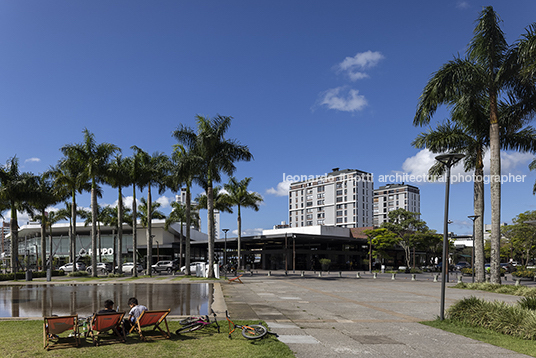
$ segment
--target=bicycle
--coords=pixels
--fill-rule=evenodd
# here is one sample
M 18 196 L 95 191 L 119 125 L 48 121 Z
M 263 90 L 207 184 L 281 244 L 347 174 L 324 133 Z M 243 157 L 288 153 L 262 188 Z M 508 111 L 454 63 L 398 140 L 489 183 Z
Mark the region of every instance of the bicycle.
M 178 322 L 184 326 L 176 330 L 175 334 L 179 335 L 179 334 L 183 333 L 192 332 L 206 327 L 210 325 L 215 324 L 219 334 L 220 332 L 220 327 L 217 321 L 215 312 L 211 308 L 211 312 L 214 316 L 214 320 L 212 323 L 208 315 L 199 317 L 189 317 Z
M 230 318 L 228 311 L 226 311 L 226 318 L 228 322 L 229 326 L 229 333 L 228 337 L 231 339 L 232 333 L 238 328 L 242 329 L 242 335 L 247 339 L 253 340 L 262 338 L 268 334 L 274 335 L 277 337 L 279 336 L 273 332 L 269 332 L 267 328 L 259 322 L 259 325 L 239 325 L 234 323 Z

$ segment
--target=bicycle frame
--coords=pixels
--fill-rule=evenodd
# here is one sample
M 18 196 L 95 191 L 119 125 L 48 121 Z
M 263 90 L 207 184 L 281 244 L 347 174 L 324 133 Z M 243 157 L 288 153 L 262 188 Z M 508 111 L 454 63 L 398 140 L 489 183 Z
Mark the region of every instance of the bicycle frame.
M 208 315 L 200 317 L 189 317 L 183 325 L 183 328 L 177 330 L 176 333 L 177 335 L 182 330 L 186 329 L 185 333 L 186 332 L 189 332 L 188 327 L 192 328 L 194 328 L 190 330 L 192 331 L 204 328 L 210 325 L 215 324 L 219 334 L 220 332 L 220 327 L 217 320 L 215 312 L 211 309 L 211 313 L 212 313 L 214 317 L 214 321 L 211 322 L 209 317 Z
M 247 339 L 259 339 L 263 337 L 269 333 L 278 336 L 274 333 L 268 332 L 267 328 L 263 326 L 261 321 L 258 325 L 251 325 L 253 326 L 245 325 L 239 325 L 234 323 L 230 318 L 228 311 L 226 311 L 226 318 L 228 322 L 229 326 L 229 331 L 228 338 L 231 339 L 232 333 L 238 328 L 242 329 L 242 335 Z

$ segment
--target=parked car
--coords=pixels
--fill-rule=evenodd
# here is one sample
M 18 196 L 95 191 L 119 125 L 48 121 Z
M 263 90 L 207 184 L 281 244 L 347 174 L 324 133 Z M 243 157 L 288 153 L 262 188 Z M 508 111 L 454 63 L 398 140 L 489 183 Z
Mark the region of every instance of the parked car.
M 455 269 L 459 271 L 460 271 L 464 268 L 471 268 L 471 264 L 467 263 L 469 262 L 462 261 L 460 262 L 459 262 L 455 265 Z
M 204 262 L 191 262 L 190 265 L 190 273 L 195 273 L 196 271 L 197 264 L 207 264 Z M 180 273 L 185 273 L 186 271 L 186 266 L 182 266 L 180 271 L 182 272 Z
M 61 271 L 68 272 L 73 272 L 73 263 L 67 263 L 62 266 L 59 267 L 60 272 Z M 85 264 L 81 262 L 77 262 L 76 264 L 76 268 L 78 271 L 85 270 L 86 268 Z
M 122 264 L 122 272 L 124 273 L 128 273 L 132 274 L 134 269 L 134 263 L 130 262 L 128 262 Z M 141 265 L 139 263 L 137 266 L 137 272 L 139 273 L 143 271 L 143 269 Z M 118 270 L 118 267 L 116 267 L 116 270 Z
M 104 263 L 101 262 L 97 263 L 97 273 L 104 274 L 111 272 L 111 264 L 109 263 Z M 92 271 L 92 265 L 88 266 L 86 271 L 89 273 L 93 272 Z
M 178 264 L 176 260 L 167 260 L 163 261 L 159 261 L 151 266 L 152 268 L 153 273 L 158 273 L 165 272 L 170 273 L 177 270 L 178 268 Z

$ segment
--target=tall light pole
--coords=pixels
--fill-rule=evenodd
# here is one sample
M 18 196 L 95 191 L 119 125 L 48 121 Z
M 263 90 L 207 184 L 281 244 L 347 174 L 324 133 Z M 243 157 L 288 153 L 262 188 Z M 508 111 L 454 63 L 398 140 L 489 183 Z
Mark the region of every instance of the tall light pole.
M 222 229 L 225 235 L 224 252 L 224 264 L 226 267 L 227 263 L 227 232 L 230 230 L 226 228 L 227 229 Z
M 473 241 L 472 250 L 472 260 L 471 264 L 472 268 L 472 283 L 476 282 L 475 281 L 475 269 L 474 265 L 475 259 L 475 220 L 480 216 L 478 215 L 471 215 L 467 217 L 472 220 L 473 224 L 473 232 L 472 237 Z
M 444 320 L 445 301 L 446 278 L 448 267 L 447 257 L 448 239 L 448 226 L 449 192 L 451 171 L 451 167 L 460 161 L 464 156 L 463 154 L 455 153 L 450 153 L 441 155 L 435 157 L 435 159 L 446 166 L 447 170 L 445 197 L 444 222 L 443 244 L 442 263 L 441 297 L 440 312 L 440 320 Z

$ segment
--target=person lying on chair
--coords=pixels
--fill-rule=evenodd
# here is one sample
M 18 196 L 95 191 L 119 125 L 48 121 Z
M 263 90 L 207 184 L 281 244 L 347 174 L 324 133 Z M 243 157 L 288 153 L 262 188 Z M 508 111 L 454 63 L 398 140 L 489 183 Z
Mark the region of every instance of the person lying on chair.
M 131 328 L 136 322 L 139 317 L 142 313 L 143 311 L 147 311 L 148 310 L 146 306 L 138 304 L 138 300 L 134 297 L 133 297 L 128 300 L 128 304 L 130 308 L 129 315 L 128 319 L 124 320 L 124 324 L 125 330 L 128 333 Z

